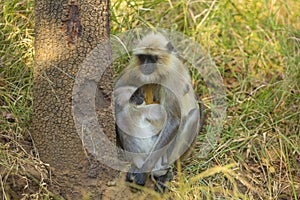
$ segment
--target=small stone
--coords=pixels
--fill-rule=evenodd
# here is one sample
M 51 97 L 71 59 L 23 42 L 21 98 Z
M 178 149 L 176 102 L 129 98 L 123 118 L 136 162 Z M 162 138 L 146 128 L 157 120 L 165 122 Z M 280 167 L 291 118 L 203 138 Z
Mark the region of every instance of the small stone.
M 116 186 L 116 181 L 110 181 L 108 182 L 107 183 L 108 188 L 109 187 Z

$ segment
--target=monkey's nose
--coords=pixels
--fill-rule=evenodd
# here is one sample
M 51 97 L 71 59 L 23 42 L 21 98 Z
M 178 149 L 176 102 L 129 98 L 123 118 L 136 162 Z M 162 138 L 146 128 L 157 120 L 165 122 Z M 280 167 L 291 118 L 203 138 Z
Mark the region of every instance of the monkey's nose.
M 145 75 L 149 75 L 152 74 L 155 70 L 156 66 L 153 64 L 142 64 L 141 66 L 140 64 L 140 68 L 141 72 Z

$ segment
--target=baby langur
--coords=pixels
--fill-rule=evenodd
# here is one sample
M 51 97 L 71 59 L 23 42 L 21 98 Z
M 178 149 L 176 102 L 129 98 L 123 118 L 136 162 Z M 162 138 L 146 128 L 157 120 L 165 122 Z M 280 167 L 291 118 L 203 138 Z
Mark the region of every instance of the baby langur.
M 165 37 L 160 34 L 150 33 L 141 40 L 133 51 L 133 56 L 130 64 L 119 77 L 115 86 L 115 104 L 117 131 L 118 136 L 122 146 L 125 151 L 125 157 L 131 164 L 131 168 L 127 174 L 126 181 L 133 182 L 139 185 L 145 185 L 148 171 L 156 181 L 155 190 L 161 192 L 165 190 L 165 182 L 171 180 L 172 174 L 170 167 L 188 148 L 197 134 L 199 129 L 199 123 L 200 117 L 198 104 L 195 98 L 189 71 L 176 56 L 173 46 Z

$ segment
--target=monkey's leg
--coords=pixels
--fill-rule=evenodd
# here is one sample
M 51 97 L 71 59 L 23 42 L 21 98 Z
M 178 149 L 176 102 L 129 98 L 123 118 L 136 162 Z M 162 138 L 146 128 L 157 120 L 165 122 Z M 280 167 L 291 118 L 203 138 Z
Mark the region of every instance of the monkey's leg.
M 133 182 L 137 184 L 137 185 L 144 186 L 146 182 L 147 178 L 147 174 L 145 173 L 140 173 L 136 172 L 139 171 L 134 168 L 136 167 L 131 167 L 131 169 L 127 172 L 126 179 L 127 182 L 131 182 L 131 183 Z
M 172 167 L 171 169 L 170 167 L 166 174 L 160 176 L 156 176 L 155 173 L 153 176 L 155 180 L 156 183 L 155 184 L 154 189 L 155 191 L 160 193 L 164 193 L 166 188 L 165 183 L 171 181 L 173 178 L 174 176 Z

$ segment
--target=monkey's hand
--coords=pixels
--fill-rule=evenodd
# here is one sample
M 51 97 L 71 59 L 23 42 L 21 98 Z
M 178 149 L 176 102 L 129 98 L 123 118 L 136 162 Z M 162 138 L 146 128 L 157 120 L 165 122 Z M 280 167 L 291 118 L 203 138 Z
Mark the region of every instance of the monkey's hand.
M 115 104 L 116 108 L 117 109 L 119 110 L 129 105 L 129 100 L 134 93 L 138 88 L 133 86 L 123 86 L 115 89 L 114 94 L 115 101 L 114 101 L 116 105 Z

